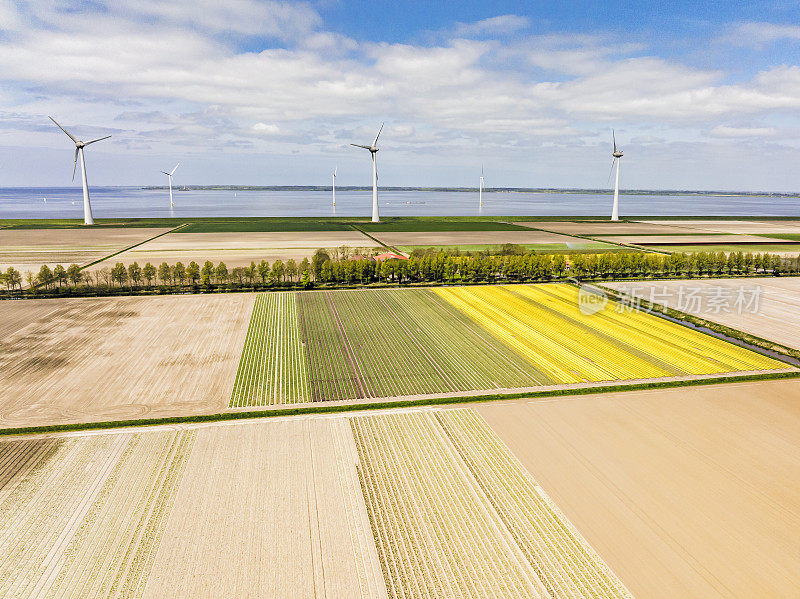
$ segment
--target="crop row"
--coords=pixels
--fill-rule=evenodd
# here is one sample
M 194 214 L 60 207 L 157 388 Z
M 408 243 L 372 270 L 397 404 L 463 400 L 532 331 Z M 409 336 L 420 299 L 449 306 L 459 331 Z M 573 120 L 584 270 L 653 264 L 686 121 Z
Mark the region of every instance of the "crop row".
M 554 597 L 582 598 L 587 597 L 613 598 L 629 596 L 628 591 L 541 488 L 532 478 L 484 421 L 473 410 L 450 410 L 437 413 L 437 418 L 477 483 L 549 592 Z
M 594 315 L 584 315 L 579 311 L 577 292 L 571 285 L 554 285 L 441 288 L 436 290 L 438 294 L 508 345 L 556 382 L 563 383 L 662 377 L 685 374 L 706 374 L 731 371 L 778 367 L 776 362 L 747 350 L 653 316 L 638 312 L 620 313 L 611 306 Z
M 435 420 L 424 412 L 351 418 L 360 461 L 359 474 L 389 596 L 395 598 L 452 597 L 531 597 L 542 596 L 535 577 L 505 536 L 499 532 L 496 520 L 488 510 L 459 462 L 452 453 L 447 440 Z
M 297 303 L 295 293 L 281 293 L 259 294 L 256 298 L 230 401 L 230 407 L 258 406 L 308 401 L 310 396 L 304 351 L 298 322 Z
M 360 459 L 359 474 L 390 597 L 407 598 L 450 596 L 495 597 L 529 596 L 582 598 L 586 597 L 609 598 L 630 597 L 630 593 L 489 428 L 471 409 L 437 412 L 419 412 L 352 418 L 351 422 Z
M 104 435 L 25 443 L 14 442 L 0 446 L 0 460 L 5 470 L 10 461 L 5 457 L 15 454 L 18 459 L 30 453 L 32 460 L 23 459 L 24 467 L 14 472 L 0 493 L 0 551 L 4 557 L 0 566 L 0 596 L 33 596 L 132 597 L 141 596 L 195 433 L 170 431 L 162 433 Z

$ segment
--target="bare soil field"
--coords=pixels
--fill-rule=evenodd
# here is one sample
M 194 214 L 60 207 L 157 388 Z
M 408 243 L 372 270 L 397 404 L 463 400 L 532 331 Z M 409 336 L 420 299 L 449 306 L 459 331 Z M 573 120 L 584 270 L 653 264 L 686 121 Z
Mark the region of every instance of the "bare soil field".
M 749 278 L 670 281 L 603 283 L 608 287 L 671 307 L 792 348 L 800 349 L 800 277 L 781 277 L 777 278 Z M 742 298 L 741 305 L 737 305 L 738 297 Z
M 102 299 L 30 300 L 0 302 L 0 367 L 0 427 L 9 427 L 217 412 L 224 408 L 229 400 L 256 294 L 227 294 L 215 296 L 126 297 Z
M 498 245 L 509 243 L 524 245 L 539 244 L 550 244 L 585 243 L 585 240 L 543 231 L 507 230 L 509 231 L 452 231 L 430 232 L 377 232 L 372 235 L 385 244 L 393 246 L 450 246 L 491 244 Z
M 639 597 L 793 597 L 800 586 L 800 414 L 800 380 L 747 383 L 655 391 L 643 391 L 581 398 L 484 404 L 475 408 L 631 591 Z
M 340 597 L 385 598 L 387 594 L 356 470 L 357 457 L 349 425 L 345 419 L 287 420 L 178 430 L 166 428 L 99 434 L 68 435 L 0 441 L 0 592 L 5 597 Z
M 640 221 L 655 226 L 663 226 L 680 227 L 685 229 L 709 232 L 736 234 L 754 234 L 759 235 L 800 233 L 800 220 L 783 219 L 774 221 L 699 220 L 674 220 Z
M 650 235 L 669 234 L 690 233 L 695 232 L 692 228 L 665 224 L 655 221 L 651 223 L 625 222 L 609 222 L 516 222 L 512 224 L 570 235 L 588 235 L 592 236 L 609 235 Z
M 608 242 L 647 245 L 679 245 L 712 244 L 739 245 L 754 244 L 754 250 L 758 251 L 758 244 L 788 244 L 783 240 L 759 236 L 740 234 L 717 234 L 705 235 L 701 234 L 695 235 L 642 235 L 620 236 L 605 236 L 598 238 Z
M 180 261 L 185 264 L 194 261 L 201 265 L 207 260 L 217 263 L 223 261 L 228 267 L 249 266 L 252 261 L 259 262 L 264 259 L 271 263 L 278 259 L 284 260 L 293 259 L 300 261 L 304 258 L 311 258 L 318 248 L 330 249 L 345 246 L 352 248 L 366 248 L 381 247 L 374 241 L 356 230 L 348 231 L 255 232 L 197 233 L 177 233 L 164 236 L 120 254 L 105 262 L 98 264 L 95 268 L 110 267 L 117 262 L 128 264 L 136 261 L 141 265 L 149 261 L 155 265 L 165 262 L 172 264 Z
M 81 229 L 0 229 L 0 269 L 5 270 L 11 265 L 24 274 L 27 270 L 37 274 L 43 264 L 53 267 L 57 264 L 67 266 L 73 263 L 83 265 L 171 230 L 166 228 L 83 228 Z
M 387 597 L 385 587 L 356 471 L 357 456 L 347 420 L 325 418 L 253 423 L 199 429 L 164 534 L 164 540 L 154 558 L 154 566 L 143 596 L 158 599 L 169 597 Z

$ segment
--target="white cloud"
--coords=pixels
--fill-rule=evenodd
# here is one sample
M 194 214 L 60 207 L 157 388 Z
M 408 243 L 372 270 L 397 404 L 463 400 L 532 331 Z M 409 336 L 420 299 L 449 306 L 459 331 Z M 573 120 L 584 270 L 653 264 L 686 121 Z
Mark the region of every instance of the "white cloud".
M 750 22 L 737 25 L 724 35 L 720 37 L 720 41 L 732 45 L 746 47 L 753 47 L 758 48 L 770 43 L 783 39 L 796 40 L 800 40 L 800 26 L 796 25 L 776 24 L 764 22 Z
M 530 19 L 524 16 L 509 14 L 507 15 L 501 15 L 470 23 L 459 23 L 454 30 L 455 37 L 470 37 L 484 35 L 508 35 L 519 31 L 528 28 L 530 24 Z
M 717 125 L 708 134 L 713 137 L 726 138 L 766 138 L 773 137 L 777 132 L 774 127 L 736 127 L 721 125 Z
M 193 15 L 188 0 L 114 4 L 92 14 L 69 12 L 67 2 L 22 3 L 17 27 L 0 42 L 0 77 L 8 127 L 0 136 L 0 144 L 64 145 L 45 117 L 50 112 L 82 130 L 117 130 L 108 151 L 123 147 L 127 153 L 162 146 L 200 152 L 213 145 L 237 152 L 304 153 L 315 156 L 338 151 L 350 141 L 371 140 L 378 123 L 387 120 L 383 141 L 397 155 L 446 150 L 453 162 L 482 151 L 517 162 L 545 147 L 588 152 L 612 125 L 626 125 L 636 144 L 658 146 L 658 140 L 678 141 L 681 137 L 723 143 L 745 137 L 755 142 L 788 138 L 780 122 L 769 127 L 733 127 L 730 123 L 753 123 L 763 116 L 790 115 L 800 107 L 800 66 L 767 66 L 750 78 L 730 83 L 724 70 L 695 68 L 674 59 L 643 55 L 648 48 L 607 35 L 530 35 L 510 41 L 503 36 L 526 28 L 527 19 L 508 15 L 462 26 L 447 39 L 431 45 L 363 42 L 324 29 L 317 13 L 307 4 L 237 0 L 222 5 L 200 0 Z M 260 32 L 281 42 L 248 39 L 245 51 L 235 42 Z M 0 16 L 15 7 L 0 0 Z

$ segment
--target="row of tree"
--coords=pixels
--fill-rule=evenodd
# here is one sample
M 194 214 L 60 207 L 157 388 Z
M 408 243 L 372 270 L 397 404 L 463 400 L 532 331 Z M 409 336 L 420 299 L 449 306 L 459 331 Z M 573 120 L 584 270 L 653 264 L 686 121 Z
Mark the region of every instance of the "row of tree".
M 66 268 L 42 266 L 38 274 L 26 273 L 27 286 L 49 289 L 57 287 L 134 288 L 201 286 L 311 286 L 315 283 L 325 284 L 416 283 L 434 282 L 445 283 L 495 281 L 547 281 L 573 276 L 580 278 L 616 278 L 767 273 L 778 274 L 800 272 L 800 260 L 767 253 L 711 252 L 660 254 L 639 252 L 588 254 L 551 254 L 492 255 L 485 253 L 466 256 L 451 255 L 445 252 L 411 256 L 408 260 L 392 259 L 381 261 L 330 256 L 325 250 L 317 250 L 311 261 L 277 260 L 271 264 L 265 260 L 248 266 L 229 269 L 223 262 L 206 261 L 202 266 L 193 261 L 186 265 L 180 262 L 171 265 L 164 262 L 157 267 L 149 262 L 142 266 L 135 262 L 129 265 L 118 263 L 112 268 L 86 271 L 74 264 Z M 9 289 L 22 288 L 22 275 L 11 267 L 0 274 L 0 281 Z

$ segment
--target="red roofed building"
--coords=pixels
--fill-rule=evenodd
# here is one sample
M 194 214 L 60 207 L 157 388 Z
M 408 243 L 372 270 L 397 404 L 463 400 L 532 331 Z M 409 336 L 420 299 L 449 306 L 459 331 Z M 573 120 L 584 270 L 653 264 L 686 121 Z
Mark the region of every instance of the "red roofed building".
M 392 259 L 407 260 L 408 258 L 404 256 L 394 253 L 390 252 L 386 252 L 375 256 L 374 259 L 377 261 L 381 262 Z

